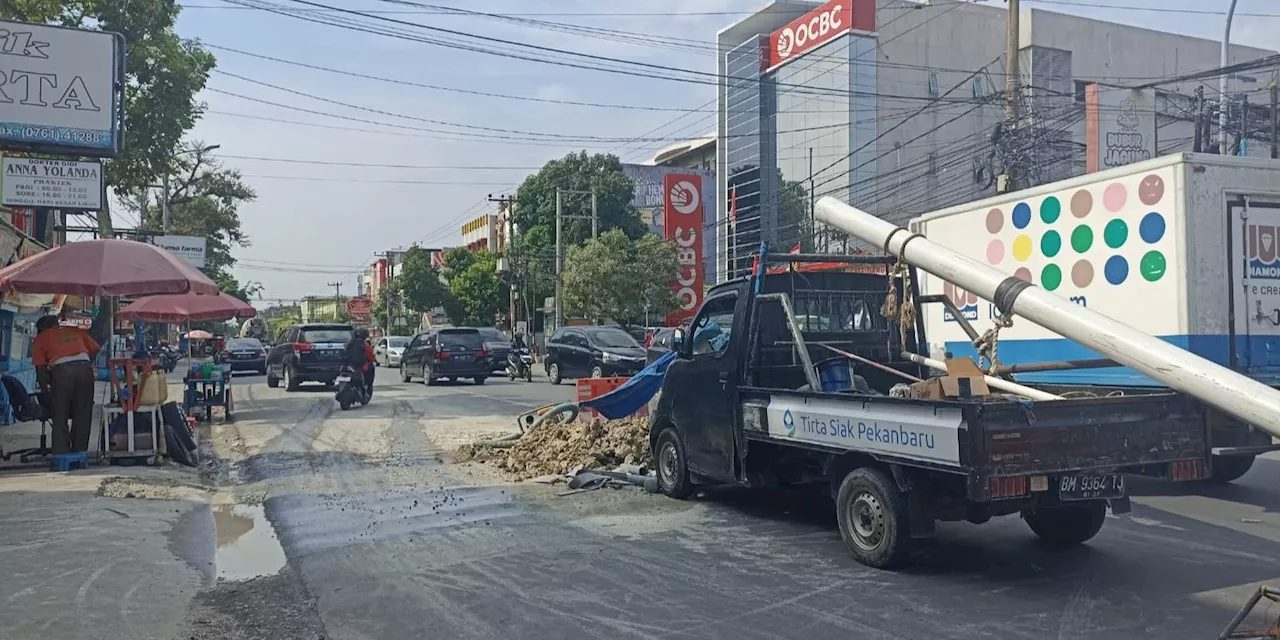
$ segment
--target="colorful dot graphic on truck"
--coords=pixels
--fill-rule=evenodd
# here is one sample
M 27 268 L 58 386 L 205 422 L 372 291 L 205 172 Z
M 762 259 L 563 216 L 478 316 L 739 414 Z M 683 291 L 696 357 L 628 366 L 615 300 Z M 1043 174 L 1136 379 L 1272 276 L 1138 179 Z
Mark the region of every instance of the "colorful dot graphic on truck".
M 1091 288 L 1123 285 L 1130 282 L 1159 282 L 1169 270 L 1165 247 L 1160 246 L 1168 234 L 1166 217 L 1172 212 L 1160 210 L 1160 205 L 1173 206 L 1166 198 L 1166 180 L 1159 174 L 1133 175 L 1014 202 L 985 210 L 984 225 L 987 236 L 985 256 L 989 264 L 1016 270 L 1015 275 L 1052 291 L 1060 289 L 1084 292 Z

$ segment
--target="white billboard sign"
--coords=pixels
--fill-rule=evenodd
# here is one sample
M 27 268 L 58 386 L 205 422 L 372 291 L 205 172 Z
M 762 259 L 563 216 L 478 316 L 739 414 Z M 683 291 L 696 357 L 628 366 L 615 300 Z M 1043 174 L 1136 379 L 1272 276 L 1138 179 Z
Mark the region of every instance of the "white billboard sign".
M 97 210 L 101 209 L 102 175 L 102 165 L 98 162 L 4 157 L 0 164 L 0 203 L 11 206 L 32 207 L 45 207 L 74 210 Z
M 207 239 L 203 237 L 178 236 L 167 235 L 154 237 L 152 242 L 156 245 L 169 251 L 199 269 L 203 269 L 206 265 L 205 260 Z
M 112 157 L 118 154 L 121 144 L 121 119 L 124 66 L 124 42 L 120 34 L 5 21 L 0 22 L 0 82 L 0 143 L 45 151 L 72 151 L 79 154 Z

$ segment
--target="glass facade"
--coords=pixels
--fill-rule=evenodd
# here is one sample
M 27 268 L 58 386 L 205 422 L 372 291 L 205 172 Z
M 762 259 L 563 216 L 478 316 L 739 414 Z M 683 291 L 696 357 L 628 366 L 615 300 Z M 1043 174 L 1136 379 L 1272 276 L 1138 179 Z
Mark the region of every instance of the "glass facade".
M 773 96 L 760 72 L 761 38 L 754 38 L 726 54 L 725 137 L 727 188 L 726 200 L 729 223 L 727 234 L 727 279 L 750 273 L 752 258 L 762 240 L 769 238 L 776 216 L 769 197 L 776 172 L 775 142 L 772 135 Z
M 835 251 L 843 249 L 844 235 L 812 222 L 812 202 L 828 194 L 872 210 L 876 168 L 876 86 L 875 39 L 846 34 L 773 71 L 769 82 L 776 96 L 776 142 L 778 175 L 778 218 L 776 242 L 780 250 L 790 250 L 799 242 L 805 251 Z
M 812 204 L 823 195 L 832 195 L 874 212 L 876 165 L 876 39 L 850 34 L 835 39 L 763 75 L 760 69 L 762 38 L 754 38 L 726 54 L 725 135 L 727 191 L 725 195 L 729 217 L 726 276 L 732 278 L 748 274 L 761 241 L 768 241 L 775 251 L 790 251 L 798 242 L 805 251 L 840 251 L 851 245 L 841 232 L 814 227 Z

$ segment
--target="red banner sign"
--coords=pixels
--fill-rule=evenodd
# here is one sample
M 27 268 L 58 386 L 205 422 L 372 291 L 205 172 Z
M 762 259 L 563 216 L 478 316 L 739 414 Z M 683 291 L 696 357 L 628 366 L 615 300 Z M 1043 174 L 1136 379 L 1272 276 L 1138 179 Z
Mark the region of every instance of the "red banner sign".
M 705 213 L 703 202 L 704 185 L 701 176 L 694 174 L 667 173 L 663 177 L 663 228 L 665 238 L 675 243 L 678 251 L 679 265 L 679 275 L 672 285 L 680 305 L 676 311 L 668 315 L 667 321 L 669 326 L 676 326 L 696 313 L 704 297 L 704 272 L 703 229 Z
M 368 298 L 360 297 L 347 300 L 347 313 L 354 318 L 363 318 L 370 314 L 372 307 L 372 303 Z
M 875 0 L 831 0 L 769 35 L 767 40 L 768 50 L 762 57 L 762 69 L 769 69 L 799 56 L 837 38 L 853 29 L 869 32 L 875 31 Z

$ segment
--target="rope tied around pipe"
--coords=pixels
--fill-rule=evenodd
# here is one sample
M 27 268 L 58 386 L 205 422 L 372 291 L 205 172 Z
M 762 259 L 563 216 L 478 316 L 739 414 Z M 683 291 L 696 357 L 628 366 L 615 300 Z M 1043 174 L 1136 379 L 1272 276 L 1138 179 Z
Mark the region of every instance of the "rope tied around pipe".
M 993 321 L 993 326 L 984 333 L 977 339 L 972 342 L 979 355 L 979 367 L 983 361 L 988 362 L 988 371 L 992 371 L 999 365 L 998 349 L 999 334 L 1002 328 L 1012 327 L 1013 323 L 1013 315 L 1008 313 L 997 316 Z
M 881 315 L 887 319 L 897 321 L 900 338 L 900 344 L 904 350 L 907 346 L 906 336 L 914 327 L 916 320 L 915 302 L 913 298 L 911 283 L 911 272 L 909 266 L 899 253 L 892 268 L 887 270 L 887 294 L 881 310 Z M 895 280 L 900 278 L 902 283 L 902 301 L 898 301 L 898 293 Z

